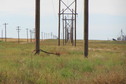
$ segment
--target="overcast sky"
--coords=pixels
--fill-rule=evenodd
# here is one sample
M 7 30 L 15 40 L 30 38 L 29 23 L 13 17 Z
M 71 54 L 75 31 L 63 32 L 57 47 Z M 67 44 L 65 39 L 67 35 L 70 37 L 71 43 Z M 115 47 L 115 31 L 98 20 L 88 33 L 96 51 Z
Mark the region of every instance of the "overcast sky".
M 100 39 L 105 40 L 118 37 L 120 34 L 121 29 L 123 30 L 126 35 L 126 0 L 89 0 L 89 15 L 90 13 L 89 20 L 89 38 L 92 39 Z M 26 36 L 26 28 L 33 29 L 34 27 L 35 4 L 35 0 L 0 0 L 0 31 L 5 29 L 3 23 L 7 22 L 8 23 L 7 27 L 8 37 L 17 37 L 17 33 L 16 28 L 17 26 L 21 26 L 21 31 L 20 33 L 22 38 L 25 38 Z M 58 1 L 60 0 L 41 0 L 41 32 L 45 32 L 48 33 L 53 32 L 53 34 L 57 35 L 58 28 Z M 77 10 L 78 14 L 77 19 L 77 38 L 79 39 L 83 39 L 83 0 L 77 0 L 78 5 Z M 74 0 L 62 0 L 68 5 Z M 1 31 L 0 33 L 0 38 L 1 36 Z

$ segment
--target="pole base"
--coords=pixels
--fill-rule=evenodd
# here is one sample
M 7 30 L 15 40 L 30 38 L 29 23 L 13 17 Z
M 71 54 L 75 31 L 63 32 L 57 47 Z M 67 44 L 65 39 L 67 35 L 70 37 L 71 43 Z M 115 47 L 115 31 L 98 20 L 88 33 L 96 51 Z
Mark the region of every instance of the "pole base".
M 39 54 L 38 55 L 41 53 L 39 52 L 43 52 L 49 55 L 50 54 L 51 54 L 55 55 L 60 56 L 60 53 L 59 52 L 53 53 L 45 51 L 41 49 L 39 50 L 35 50 L 32 52 L 35 52 L 34 56 L 35 55 Z

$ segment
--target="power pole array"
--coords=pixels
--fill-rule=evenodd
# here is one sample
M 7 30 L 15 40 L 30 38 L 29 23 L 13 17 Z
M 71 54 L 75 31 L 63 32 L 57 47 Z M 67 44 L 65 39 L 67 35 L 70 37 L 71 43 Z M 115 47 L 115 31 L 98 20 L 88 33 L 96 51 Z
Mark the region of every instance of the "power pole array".
M 63 29 L 63 45 L 66 44 L 70 39 L 73 46 L 76 46 L 76 22 L 77 8 L 77 0 L 75 0 L 68 5 L 62 0 L 59 0 L 59 14 L 58 15 L 59 19 L 57 20 L 59 20 L 58 29 L 58 46 L 60 46 L 60 41 L 61 27 L 61 14 L 62 16 L 62 24 L 63 26 L 62 25 Z M 63 5 L 65 6 L 65 8 L 60 6 Z

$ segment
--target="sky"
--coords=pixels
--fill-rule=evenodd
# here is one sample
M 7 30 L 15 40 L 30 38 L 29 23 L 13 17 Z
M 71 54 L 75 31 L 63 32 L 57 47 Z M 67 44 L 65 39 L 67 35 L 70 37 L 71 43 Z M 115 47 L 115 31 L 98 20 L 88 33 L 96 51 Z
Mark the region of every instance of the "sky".
M 109 40 L 113 38 L 118 38 L 116 37 L 120 36 L 121 28 L 126 35 L 126 0 L 89 0 L 89 39 L 92 40 Z M 0 38 L 2 29 L 4 32 L 4 25 L 3 25 L 5 22 L 8 23 L 7 28 L 7 37 L 12 38 L 17 38 L 17 26 L 20 26 L 21 31 L 20 32 L 20 37 L 22 38 L 26 38 L 26 28 L 33 30 L 35 27 L 35 0 L 0 0 Z M 41 0 L 41 32 L 51 33 L 51 31 L 54 35 L 58 35 L 58 1 L 60 0 Z M 84 4 L 84 0 L 77 0 L 77 13 L 78 11 L 77 20 L 77 39 L 83 39 L 84 35 L 83 34 L 83 27 L 84 23 L 83 18 L 84 9 L 83 8 Z M 62 0 L 68 5 L 75 0 Z

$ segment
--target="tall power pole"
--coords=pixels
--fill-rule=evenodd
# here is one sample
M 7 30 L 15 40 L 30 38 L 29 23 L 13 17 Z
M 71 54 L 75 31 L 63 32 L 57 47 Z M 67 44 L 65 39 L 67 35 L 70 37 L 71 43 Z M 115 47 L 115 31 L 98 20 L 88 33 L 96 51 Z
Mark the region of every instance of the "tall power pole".
M 20 41 L 20 33 L 19 35 L 21 28 L 20 30 L 20 26 L 18 26 L 16 30 L 17 30 L 18 34 L 18 44 Z
M 88 0 L 84 0 L 84 41 L 85 39 L 84 46 L 84 56 L 87 57 L 88 57 Z
M 77 9 L 77 0 L 72 0 L 74 1 L 69 4 L 67 4 L 66 5 L 65 0 L 59 0 L 59 12 L 58 16 L 59 18 L 58 23 L 59 21 L 58 28 L 58 46 L 60 46 L 60 33 L 61 35 L 60 29 L 63 28 L 63 46 L 64 44 L 64 34 L 65 36 L 65 45 L 67 41 L 68 42 L 70 40 L 73 40 L 72 37 L 74 37 L 74 40 L 75 41 L 71 41 L 73 46 L 73 42 L 75 43 L 74 46 L 76 46 L 76 21 Z M 60 26 L 62 20 L 63 23 L 62 22 L 63 26 L 63 27 Z M 61 14 L 63 17 L 63 18 L 61 21 Z M 75 34 L 73 34 L 73 30 L 75 33 Z M 73 28 L 74 26 L 75 28 Z M 75 35 L 75 37 L 73 36 Z M 69 38 L 71 37 L 71 39 Z M 61 6 L 62 5 L 64 6 Z M 73 23 L 75 24 L 72 24 Z
M 75 0 L 75 44 L 74 44 L 76 47 L 76 19 L 77 7 L 77 0 Z
M 60 46 L 60 16 L 61 4 L 61 0 L 59 0 L 59 11 L 58 18 L 59 16 L 58 20 L 59 24 L 58 25 L 58 46 Z
M 28 28 L 26 29 L 27 37 L 27 44 L 28 42 Z
M 35 21 L 35 27 L 36 41 L 36 45 L 35 54 L 39 54 L 40 52 L 40 0 L 36 0 L 36 8 Z
M 9 24 L 7 23 L 2 24 L 5 25 L 5 43 L 6 41 L 6 34 L 7 36 L 6 26 Z
M 64 44 L 64 12 L 63 14 L 63 20 L 62 18 L 63 26 L 63 46 Z M 64 9 L 62 10 L 64 11 Z
M 71 42 L 72 42 L 72 46 L 74 42 L 73 42 L 73 9 L 72 9 L 72 19 L 71 19 L 72 24 L 71 25 L 72 28 L 71 28 Z M 75 46 L 76 46 L 76 42 L 75 42 Z M 76 15 L 75 15 L 76 16 Z M 76 29 L 76 28 L 75 28 Z M 76 30 L 75 30 L 76 31 Z M 76 36 L 76 35 L 75 36 Z M 76 40 L 75 40 L 76 41 Z

